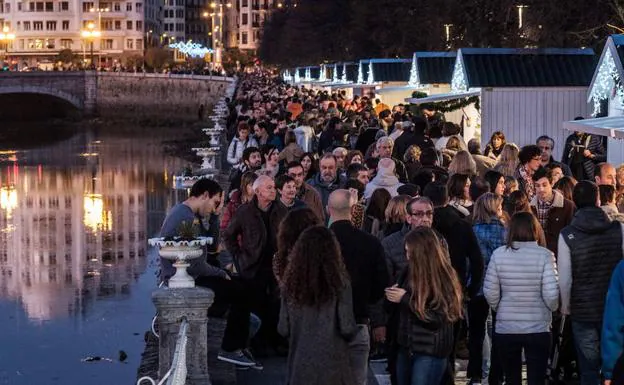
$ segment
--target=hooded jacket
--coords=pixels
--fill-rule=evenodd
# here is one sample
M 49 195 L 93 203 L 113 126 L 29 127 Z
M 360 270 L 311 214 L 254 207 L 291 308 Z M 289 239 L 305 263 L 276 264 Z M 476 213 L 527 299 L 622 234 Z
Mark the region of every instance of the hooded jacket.
M 623 256 L 622 239 L 622 225 L 618 222 L 612 222 L 604 211 L 598 207 L 585 207 L 578 210 L 569 226 L 563 229 L 559 238 L 560 253 L 559 260 L 560 282 L 562 305 L 562 312 L 571 314 L 575 321 L 584 322 L 601 322 L 604 308 L 604 303 L 611 274 Z
M 366 186 L 364 193 L 364 198 L 369 199 L 372 195 L 374 191 L 380 188 L 386 189 L 390 194 L 393 198 L 398 195 L 397 189 L 403 185 L 398 178 L 394 173 L 395 167 L 385 168 L 380 167 L 377 174 Z
M 326 211 L 329 195 L 334 191 L 341 188 L 344 184 L 343 178 L 338 175 L 336 177 L 334 180 L 328 183 L 322 181 L 321 177 L 321 173 L 319 172 L 311 179 L 307 181 L 307 184 L 315 189 L 319 194 L 321 199 L 322 205 L 324 212 L 325 218 L 330 218 Z
M 234 167 L 239 167 L 242 163 L 242 156 L 245 149 L 249 147 L 258 147 L 258 143 L 254 138 L 250 136 L 245 142 L 241 141 L 238 137 L 233 138 L 228 148 L 227 155 L 227 159 L 228 163 Z

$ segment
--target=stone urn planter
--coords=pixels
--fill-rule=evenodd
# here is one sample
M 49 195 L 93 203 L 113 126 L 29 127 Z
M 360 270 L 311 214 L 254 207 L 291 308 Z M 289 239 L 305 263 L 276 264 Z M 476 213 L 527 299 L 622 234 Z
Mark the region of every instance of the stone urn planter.
M 195 287 L 194 279 L 188 274 L 187 269 L 190 265 L 188 261 L 203 256 L 204 246 L 214 243 L 212 237 L 198 237 L 189 240 L 162 238 L 152 238 L 147 241 L 150 246 L 158 247 L 159 251 L 159 255 L 163 258 L 174 261 L 173 265 L 176 269 L 176 273 L 169 280 L 168 288 L 191 288 Z
M 220 147 L 209 147 L 205 148 L 192 148 L 192 150 L 196 152 L 198 156 L 202 157 L 203 160 L 201 168 L 203 170 L 212 170 L 216 169 L 216 157 L 220 151 Z

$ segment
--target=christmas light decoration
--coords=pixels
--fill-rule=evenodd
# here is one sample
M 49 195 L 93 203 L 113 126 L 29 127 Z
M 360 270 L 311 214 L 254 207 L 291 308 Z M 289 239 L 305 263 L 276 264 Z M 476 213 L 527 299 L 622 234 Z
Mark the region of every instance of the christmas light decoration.
M 293 80 L 292 75 L 291 75 L 289 70 L 285 70 L 284 74 L 283 75 L 283 80 L 286 82 L 291 82 Z
M 416 54 L 413 55 L 412 65 L 410 71 L 410 77 L 408 83 L 409 86 L 418 87 L 420 87 L 420 80 L 418 75 L 417 60 Z
M 320 69 L 319 82 L 326 82 L 327 80 L 327 72 L 326 74 L 327 69 L 325 65 L 321 64 Z
M 462 59 L 461 52 L 460 52 L 457 57 L 454 68 L 451 85 L 451 93 L 458 93 L 468 91 L 468 86 Z
M 332 83 L 339 83 L 340 80 L 338 76 L 338 65 L 336 64 L 334 64 L 334 68 L 333 72 Z
M 176 49 L 182 53 L 188 56 L 198 58 L 204 57 L 206 54 L 213 53 L 213 50 L 202 46 L 202 44 L 194 43 L 190 40 L 186 42 L 177 42 L 169 45 L 169 48 Z
M 363 68 L 362 62 L 359 62 L 358 71 L 357 83 L 362 84 L 364 83 Z
M 299 68 L 297 68 L 296 70 L 295 68 L 294 81 L 296 83 L 300 83 L 301 81 L 299 70 Z
M 304 81 L 309 82 L 313 80 L 311 76 L 311 71 L 310 67 L 307 67 L 305 71 L 304 80 Z
M 374 78 L 373 64 L 372 60 L 369 64 L 368 78 L 366 83 L 370 85 L 374 84 Z
M 605 49 L 606 51 L 597 73 L 596 78 L 591 89 L 589 99 L 593 101 L 594 109 L 592 115 L 597 116 L 601 111 L 601 101 L 613 97 L 621 106 L 624 105 L 624 91 L 621 84 L 621 79 L 613 56 L 608 45 Z
M 348 84 L 347 73 L 347 66 L 345 63 L 343 66 L 343 70 L 342 75 L 341 82 L 346 84 L 347 82 Z

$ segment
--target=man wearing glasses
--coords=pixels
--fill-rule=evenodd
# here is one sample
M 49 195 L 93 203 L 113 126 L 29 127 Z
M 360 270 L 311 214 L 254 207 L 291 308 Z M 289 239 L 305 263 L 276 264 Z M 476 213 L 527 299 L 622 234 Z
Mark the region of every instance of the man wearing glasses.
M 548 136 L 544 135 L 536 139 L 536 144 L 541 151 L 541 165 L 546 168 L 547 167 L 560 168 L 563 172 L 564 176 L 573 176 L 569 166 L 563 163 L 555 161 L 552 155 L 554 149 L 555 143 L 554 139 Z

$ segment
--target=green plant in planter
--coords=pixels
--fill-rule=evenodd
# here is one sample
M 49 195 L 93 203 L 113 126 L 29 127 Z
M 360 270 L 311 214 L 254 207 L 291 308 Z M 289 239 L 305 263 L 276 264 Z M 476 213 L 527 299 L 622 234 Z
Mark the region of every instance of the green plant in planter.
M 163 240 L 168 241 L 192 241 L 198 237 L 199 233 L 195 226 L 194 227 L 193 222 L 184 221 L 177 227 L 177 236 L 173 236 L 167 237 Z

